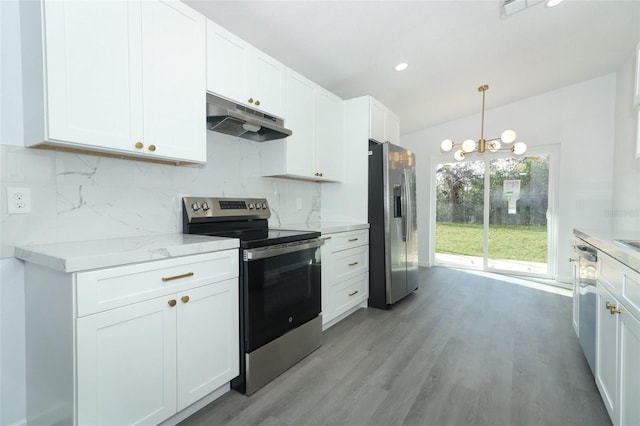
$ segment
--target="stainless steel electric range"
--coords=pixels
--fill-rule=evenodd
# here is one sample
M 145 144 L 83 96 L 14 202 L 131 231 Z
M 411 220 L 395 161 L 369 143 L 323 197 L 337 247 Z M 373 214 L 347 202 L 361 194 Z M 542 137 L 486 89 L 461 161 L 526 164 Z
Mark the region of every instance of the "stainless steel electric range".
M 252 394 L 317 348 L 322 344 L 321 299 L 321 283 L 320 232 L 311 232 L 268 229 L 270 211 L 267 199 L 243 198 L 183 197 L 183 233 L 238 238 L 240 242 L 240 281 L 240 375 L 231 382 L 233 388 L 248 395 Z

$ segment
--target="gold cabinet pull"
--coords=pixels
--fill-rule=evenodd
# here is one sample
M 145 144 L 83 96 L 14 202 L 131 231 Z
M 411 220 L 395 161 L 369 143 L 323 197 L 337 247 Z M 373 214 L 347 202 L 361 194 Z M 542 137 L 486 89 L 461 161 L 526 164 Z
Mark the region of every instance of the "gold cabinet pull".
M 349 293 L 349 296 L 352 296 L 358 293 L 358 290 L 353 291 L 355 292 Z
M 353 239 L 349 239 L 348 242 L 353 242 L 358 241 L 358 238 L 351 238 Z
M 161 278 L 163 282 L 165 282 L 188 277 L 195 275 L 194 274 L 193 272 L 189 272 L 184 274 L 168 277 L 163 277 Z
M 612 306 L 609 310 L 611 315 L 620 314 L 621 312 L 621 310 L 615 306 Z
M 176 305 L 177 301 L 175 299 L 171 299 L 168 301 L 168 305 L 171 307 L 174 307 Z
M 356 262 L 350 263 L 348 265 L 349 267 L 354 266 L 358 264 L 357 260 Z
M 188 295 L 186 295 L 181 297 L 182 302 L 185 303 L 189 302 L 190 299 Z
M 135 143 L 135 147 L 138 149 L 142 149 L 144 146 L 145 145 L 141 142 L 139 141 Z
M 254 103 L 254 99 L 253 98 L 249 98 L 248 100 L 248 104 L 249 103 L 253 104 Z
M 154 152 L 156 150 L 156 146 L 152 144 L 153 145 L 149 145 L 148 150 L 152 152 Z
M 255 103 L 256 106 L 259 106 L 260 105 L 260 101 L 258 100 L 256 100 Z

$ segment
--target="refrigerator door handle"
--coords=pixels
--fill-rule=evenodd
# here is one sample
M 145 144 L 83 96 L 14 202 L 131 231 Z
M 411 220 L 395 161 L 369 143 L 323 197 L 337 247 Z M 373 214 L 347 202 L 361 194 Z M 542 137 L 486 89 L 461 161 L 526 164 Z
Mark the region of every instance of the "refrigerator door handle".
M 408 193 L 407 192 L 407 180 L 406 169 L 401 175 L 401 198 L 402 212 L 401 216 L 402 232 L 402 241 L 407 241 L 408 227 L 407 220 L 408 210 L 407 197 Z
M 412 229 L 414 220 L 412 213 L 412 208 L 409 207 L 413 205 L 413 201 L 411 195 L 410 181 L 409 177 L 410 177 L 409 171 L 405 168 L 403 175 L 403 180 L 405 199 L 405 226 L 404 233 L 405 231 L 404 240 L 410 242 L 411 234 L 410 230 Z

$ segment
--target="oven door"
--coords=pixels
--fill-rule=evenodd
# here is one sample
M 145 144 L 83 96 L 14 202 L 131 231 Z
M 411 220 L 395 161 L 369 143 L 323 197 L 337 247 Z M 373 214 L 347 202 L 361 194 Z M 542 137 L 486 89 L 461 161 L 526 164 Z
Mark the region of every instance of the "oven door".
M 321 310 L 321 272 L 320 247 L 322 242 L 319 238 L 297 242 L 243 250 L 243 267 L 242 324 L 244 339 L 244 352 L 250 352 L 318 316 Z

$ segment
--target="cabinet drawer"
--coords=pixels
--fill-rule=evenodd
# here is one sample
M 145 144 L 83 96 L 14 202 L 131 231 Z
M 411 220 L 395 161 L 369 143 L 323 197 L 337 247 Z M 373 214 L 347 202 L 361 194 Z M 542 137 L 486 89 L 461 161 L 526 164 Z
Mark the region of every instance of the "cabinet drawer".
M 334 254 L 334 264 L 332 282 L 337 283 L 360 274 L 369 270 L 369 254 L 368 245 L 345 250 Z
M 334 317 L 347 311 L 358 304 L 366 300 L 368 296 L 368 274 L 365 273 L 341 283 L 333 287 L 333 302 L 334 310 L 332 313 Z
M 75 274 L 77 309 L 77 316 L 82 316 L 122 306 L 175 292 L 224 280 L 238 276 L 238 253 L 236 249 L 197 255 L 104 269 L 87 272 L 82 272 Z
M 369 243 L 369 232 L 368 228 L 363 230 L 327 234 L 322 237 L 331 237 L 331 251 L 335 252 L 353 247 L 361 246 Z

